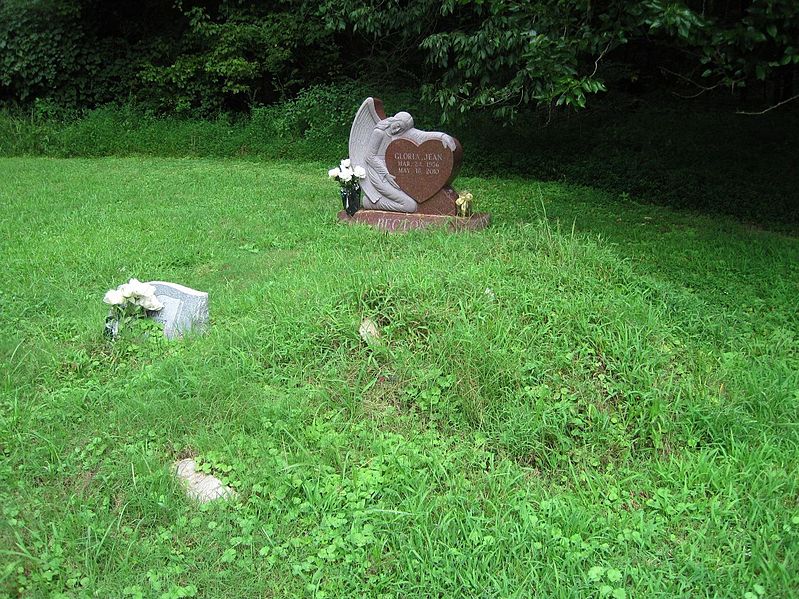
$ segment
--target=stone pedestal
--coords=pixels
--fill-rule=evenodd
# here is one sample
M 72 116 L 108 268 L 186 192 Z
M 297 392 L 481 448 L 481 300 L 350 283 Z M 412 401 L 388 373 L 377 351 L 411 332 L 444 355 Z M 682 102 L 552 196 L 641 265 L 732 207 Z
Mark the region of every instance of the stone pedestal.
M 392 232 L 404 232 L 432 228 L 445 228 L 451 231 L 478 230 L 484 229 L 490 222 L 490 213 L 476 213 L 468 217 L 445 215 L 394 212 L 377 210 L 360 210 L 350 217 L 343 210 L 338 213 L 339 220 L 346 223 L 362 223 L 383 231 Z

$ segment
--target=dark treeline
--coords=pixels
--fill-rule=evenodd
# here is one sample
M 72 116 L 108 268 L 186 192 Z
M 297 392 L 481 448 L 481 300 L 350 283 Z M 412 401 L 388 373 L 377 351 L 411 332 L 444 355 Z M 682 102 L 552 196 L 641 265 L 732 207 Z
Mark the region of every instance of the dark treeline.
M 663 88 L 684 96 L 722 93 L 739 108 L 756 111 L 789 102 L 799 91 L 799 8 L 796 0 L 646 0 L 641 2 L 577 0 L 443 0 L 377 0 L 179 1 L 143 0 L 0 0 L 0 101 L 7 106 L 23 106 L 38 102 L 79 109 L 112 103 L 136 105 L 151 112 L 207 116 L 226 111 L 243 111 L 290 97 L 309 85 L 349 79 L 367 79 L 417 88 L 449 114 L 487 108 L 503 120 L 511 120 L 525 106 L 582 108 L 596 94 L 612 88 L 637 93 Z
M 0 0 L 0 96 L 6 102 L 29 103 L 36 100 L 49 100 L 60 106 L 85 108 L 110 103 L 132 103 L 160 113 L 170 112 L 206 116 L 221 110 L 243 110 L 255 104 L 270 103 L 306 84 L 326 77 L 339 62 L 332 34 L 304 8 L 287 3 L 263 3 L 263 9 L 238 2 L 176 3 L 153 0 L 109 2 L 101 0 Z

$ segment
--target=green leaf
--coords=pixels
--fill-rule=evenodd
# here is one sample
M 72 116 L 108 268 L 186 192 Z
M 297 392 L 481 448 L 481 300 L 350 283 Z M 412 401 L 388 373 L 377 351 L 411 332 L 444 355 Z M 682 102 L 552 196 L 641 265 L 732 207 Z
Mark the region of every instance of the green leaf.
M 589 569 L 588 573 L 588 577 L 593 581 L 597 581 L 601 579 L 605 572 L 605 568 L 601 566 L 594 566 Z

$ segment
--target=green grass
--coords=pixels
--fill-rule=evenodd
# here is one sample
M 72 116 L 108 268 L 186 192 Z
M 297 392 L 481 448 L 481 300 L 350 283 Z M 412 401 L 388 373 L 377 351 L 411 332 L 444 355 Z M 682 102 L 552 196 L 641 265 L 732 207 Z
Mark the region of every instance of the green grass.
M 460 178 L 495 220 L 484 232 L 456 235 L 428 232 L 392 236 L 336 223 L 337 194 L 321 163 L 186 159 L 84 159 L 0 158 L 0 452 L 0 536 L 0 592 L 13 596 L 398 597 L 792 597 L 799 588 L 799 239 L 727 220 L 638 204 L 591 188 L 507 178 Z M 209 335 L 171 343 L 155 338 L 110 343 L 102 337 L 104 291 L 130 278 L 173 280 L 211 293 L 212 325 Z M 169 474 L 173 461 L 195 455 L 238 489 L 240 500 L 197 509 L 186 501 Z M 365 316 L 380 323 L 384 345 L 367 348 L 356 331 Z
M 25 115 L 0 111 L 0 156 L 99 157 L 126 157 L 135 156 L 269 159 L 336 162 L 344 155 L 351 123 L 361 99 L 374 93 L 382 97 L 389 114 L 403 109 L 413 113 L 417 127 L 428 130 L 442 129 L 458 137 L 465 149 L 463 174 L 476 176 L 515 175 L 537 179 L 588 185 L 615 195 L 626 194 L 637 201 L 734 216 L 776 231 L 799 234 L 799 175 L 795 147 L 799 132 L 799 112 L 781 109 L 758 117 L 738 114 L 717 99 L 712 103 L 651 97 L 633 98 L 618 94 L 594 99 L 587 111 L 555 111 L 548 120 L 538 113 L 524 113 L 513 126 L 504 127 L 485 114 L 469 114 L 457 122 L 440 124 L 440 109 L 419 99 L 418 90 L 386 89 L 385 85 L 351 82 L 309 88 L 293 99 L 253 110 L 251 114 L 223 115 L 212 121 L 148 115 L 130 106 L 100 108 L 77 115 L 40 104 Z

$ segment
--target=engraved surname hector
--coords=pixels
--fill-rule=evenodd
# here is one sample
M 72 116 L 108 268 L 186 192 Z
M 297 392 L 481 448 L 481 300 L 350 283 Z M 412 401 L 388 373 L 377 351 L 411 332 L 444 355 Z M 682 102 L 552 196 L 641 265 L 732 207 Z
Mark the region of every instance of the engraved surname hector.
M 420 220 L 411 220 L 399 218 L 382 217 L 377 219 L 376 224 L 376 228 L 386 231 L 405 231 L 415 229 L 424 229 L 428 224 Z

